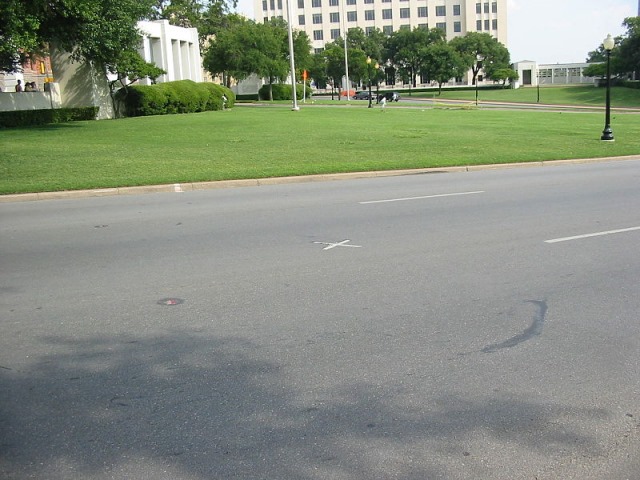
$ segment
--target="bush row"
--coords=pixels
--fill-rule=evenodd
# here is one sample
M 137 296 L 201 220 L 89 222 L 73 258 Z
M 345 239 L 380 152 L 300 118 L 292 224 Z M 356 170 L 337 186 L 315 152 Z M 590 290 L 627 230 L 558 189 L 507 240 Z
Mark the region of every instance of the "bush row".
M 31 110 L 9 111 L 0 112 L 0 127 L 8 128 L 13 127 L 35 126 L 85 120 L 95 120 L 99 111 L 99 107 L 83 107 L 79 108 L 69 108 L 51 109 Z
M 231 90 L 223 86 L 207 82 L 197 83 L 190 80 L 177 81 L 162 83 L 148 86 L 136 85 L 118 91 L 116 99 L 124 103 L 126 116 L 141 116 L 199 112 L 223 109 L 223 94 L 227 99 L 227 107 L 232 107 L 235 101 L 235 96 Z
M 292 88 L 290 84 L 272 84 L 271 87 L 272 88 L 273 100 L 292 100 Z M 265 84 L 259 89 L 259 100 L 269 100 L 270 84 Z M 300 84 L 296 84 L 296 97 L 299 101 L 303 98 L 304 87 Z M 307 99 L 311 96 L 311 88 L 307 83 L 306 92 Z
M 639 89 L 640 89 L 640 81 L 636 80 L 624 80 L 621 82 L 622 86 L 630 88 Z

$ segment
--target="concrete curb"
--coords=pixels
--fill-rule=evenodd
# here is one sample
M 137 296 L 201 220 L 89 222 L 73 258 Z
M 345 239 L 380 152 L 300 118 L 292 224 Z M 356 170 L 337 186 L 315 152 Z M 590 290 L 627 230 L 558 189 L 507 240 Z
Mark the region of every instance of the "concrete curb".
M 316 182 L 410 175 L 436 173 L 452 173 L 514 168 L 527 168 L 592 163 L 632 160 L 640 160 L 639 154 L 630 156 L 594 158 L 499 164 L 485 165 L 477 165 L 398 170 L 325 174 L 266 178 L 258 179 L 229 180 L 161 185 L 140 186 L 67 191 L 17 194 L 0 195 L 0 203 L 23 202 L 42 200 L 69 199 L 123 195 L 138 195 L 152 193 L 178 193 L 202 190 L 219 189 Z

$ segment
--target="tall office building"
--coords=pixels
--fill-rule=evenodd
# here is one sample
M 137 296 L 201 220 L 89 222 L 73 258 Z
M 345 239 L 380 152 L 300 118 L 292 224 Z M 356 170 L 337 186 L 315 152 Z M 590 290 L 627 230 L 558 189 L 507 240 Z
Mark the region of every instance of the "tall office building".
M 507 0 L 472 1 L 468 0 L 254 0 L 254 9 L 256 21 L 267 21 L 272 18 L 277 17 L 287 20 L 287 1 L 291 1 L 292 27 L 299 30 L 304 30 L 310 38 L 315 52 L 321 51 L 326 43 L 333 41 L 344 34 L 344 30 L 359 27 L 368 32 L 375 28 L 389 34 L 402 28 L 441 28 L 446 31 L 447 39 L 473 32 L 489 33 L 503 44 L 507 46 Z

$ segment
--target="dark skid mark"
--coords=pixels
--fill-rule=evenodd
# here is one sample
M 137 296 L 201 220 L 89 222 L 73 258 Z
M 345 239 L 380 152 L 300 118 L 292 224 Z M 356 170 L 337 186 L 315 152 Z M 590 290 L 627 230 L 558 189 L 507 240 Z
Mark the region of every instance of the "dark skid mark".
M 541 335 L 543 329 L 545 317 L 548 309 L 546 301 L 529 300 L 524 303 L 532 303 L 537 307 L 537 311 L 534 316 L 531 326 L 521 333 L 500 343 L 494 344 L 484 347 L 481 351 L 484 353 L 493 353 L 499 350 L 514 347 L 537 336 Z

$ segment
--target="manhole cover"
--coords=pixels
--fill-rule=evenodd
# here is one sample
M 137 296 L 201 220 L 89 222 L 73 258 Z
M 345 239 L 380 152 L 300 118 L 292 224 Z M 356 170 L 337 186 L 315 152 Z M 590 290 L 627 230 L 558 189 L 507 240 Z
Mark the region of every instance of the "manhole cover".
M 157 303 L 160 305 L 169 306 L 178 305 L 184 303 L 184 299 L 174 298 L 166 298 L 159 300 Z

